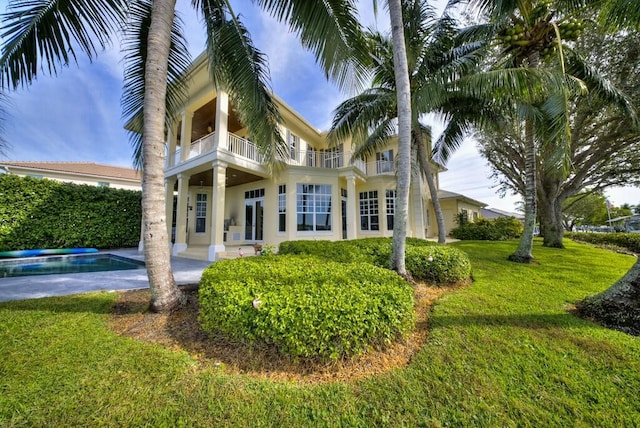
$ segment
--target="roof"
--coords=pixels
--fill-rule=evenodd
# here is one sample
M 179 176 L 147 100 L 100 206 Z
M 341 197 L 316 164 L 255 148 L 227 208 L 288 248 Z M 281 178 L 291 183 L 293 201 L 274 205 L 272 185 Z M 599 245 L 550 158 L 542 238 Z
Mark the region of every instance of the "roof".
M 487 206 L 487 204 L 468 197 L 464 195 L 457 193 L 445 190 L 440 189 L 438 192 L 438 199 L 457 199 L 462 200 L 468 203 L 477 205 L 481 207 Z
M 517 219 L 522 219 L 524 218 L 523 214 L 512 212 L 511 212 L 489 207 L 490 208 L 482 208 L 481 210 L 481 214 L 484 218 L 488 216 L 484 213 L 484 211 L 494 213 L 498 215 L 498 216 L 507 217 L 513 217 Z
M 141 182 L 141 172 L 131 168 L 121 167 L 90 162 L 34 162 L 10 161 L 8 162 L 0 162 L 0 167 L 3 167 L 9 171 L 14 167 L 38 171 L 43 171 L 73 174 L 96 177 L 100 177 Z

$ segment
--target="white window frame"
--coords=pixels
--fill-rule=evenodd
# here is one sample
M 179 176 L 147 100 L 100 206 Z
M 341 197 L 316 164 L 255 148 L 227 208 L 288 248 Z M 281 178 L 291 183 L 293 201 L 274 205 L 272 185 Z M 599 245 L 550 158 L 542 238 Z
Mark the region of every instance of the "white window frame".
M 332 223 L 333 219 L 332 212 L 332 185 L 328 184 L 309 184 L 297 183 L 296 188 L 296 212 L 297 232 L 302 233 L 306 232 L 317 233 L 332 233 Z M 311 221 L 311 223 L 301 222 L 300 215 L 306 220 L 307 216 Z M 324 224 L 319 224 L 321 218 L 325 218 Z M 301 229 L 302 226 L 307 228 Z
M 371 190 L 359 193 L 360 231 L 380 231 L 380 226 L 378 192 L 377 190 Z
M 206 233 L 207 227 L 206 228 L 207 218 L 207 203 L 208 198 L 207 193 L 196 193 L 195 220 L 195 233 L 202 234 Z M 197 222 L 200 219 L 204 219 L 202 223 Z M 202 230 L 198 229 L 199 225 L 202 226 Z

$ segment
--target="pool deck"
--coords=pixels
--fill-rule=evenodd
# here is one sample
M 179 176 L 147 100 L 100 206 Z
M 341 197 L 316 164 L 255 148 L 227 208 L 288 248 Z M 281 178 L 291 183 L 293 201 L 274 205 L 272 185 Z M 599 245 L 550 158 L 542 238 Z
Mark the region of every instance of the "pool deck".
M 143 267 L 142 269 L 84 273 L 45 275 L 5 278 L 0 278 L 0 301 L 7 301 L 82 293 L 86 292 L 103 290 L 108 291 L 148 288 L 149 284 L 146 271 Z M 199 282 L 202 272 L 212 262 L 178 257 L 171 257 L 171 263 L 175 279 L 177 284 L 190 284 Z M 100 254 L 112 254 L 137 260 L 144 261 L 144 256 L 135 249 L 102 250 Z

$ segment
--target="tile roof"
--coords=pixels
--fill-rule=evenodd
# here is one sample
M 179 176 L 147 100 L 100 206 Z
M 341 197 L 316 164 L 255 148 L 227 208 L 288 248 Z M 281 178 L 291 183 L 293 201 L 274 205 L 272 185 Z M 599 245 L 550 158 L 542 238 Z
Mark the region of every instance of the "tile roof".
M 4 166 L 9 168 L 13 167 L 26 168 L 36 170 L 66 173 L 92 176 L 97 177 L 104 177 L 129 180 L 141 181 L 141 173 L 135 169 L 108 165 L 91 162 L 33 162 L 9 161 L 7 162 L 0 162 L 0 166 Z

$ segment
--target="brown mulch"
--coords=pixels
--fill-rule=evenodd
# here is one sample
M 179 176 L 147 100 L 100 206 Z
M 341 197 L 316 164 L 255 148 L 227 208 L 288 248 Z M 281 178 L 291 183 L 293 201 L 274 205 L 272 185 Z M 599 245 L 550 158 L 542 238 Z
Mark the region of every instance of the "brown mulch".
M 181 309 L 169 314 L 158 314 L 147 311 L 150 298 L 149 290 L 120 291 L 108 326 L 119 335 L 157 344 L 176 350 L 186 351 L 204 368 L 212 366 L 220 367 L 229 373 L 242 373 L 261 378 L 304 383 L 315 383 L 337 381 L 351 381 L 383 373 L 395 368 L 406 366 L 428 338 L 428 318 L 433 302 L 445 292 L 459 286 L 438 287 L 421 284 L 414 284 L 417 322 L 415 330 L 405 339 L 394 343 L 381 350 L 372 350 L 363 355 L 352 358 L 329 362 L 292 358 L 280 354 L 275 347 L 264 344 L 247 344 L 231 340 L 223 334 L 215 334 L 202 331 L 197 319 L 198 307 L 196 287 L 192 286 L 185 289 L 187 304 Z

